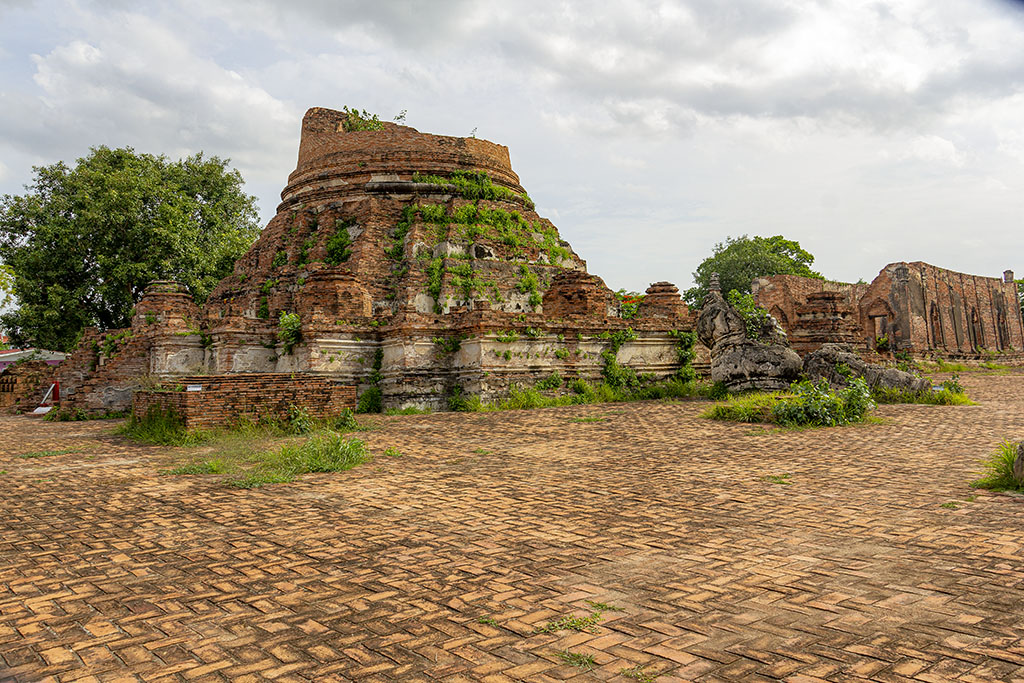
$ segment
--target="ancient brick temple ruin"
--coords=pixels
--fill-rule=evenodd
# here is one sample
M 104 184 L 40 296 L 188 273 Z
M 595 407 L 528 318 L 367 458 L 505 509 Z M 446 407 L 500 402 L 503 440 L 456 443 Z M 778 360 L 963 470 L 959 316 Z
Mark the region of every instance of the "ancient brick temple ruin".
M 937 355 L 946 358 L 979 359 L 998 353 L 1008 358 L 1019 358 L 1024 347 L 1024 326 L 1012 271 L 1006 271 L 1002 279 L 963 274 L 919 262 L 888 264 L 870 284 L 848 284 L 795 276 L 781 275 L 756 279 L 752 286 L 757 304 L 769 310 L 785 329 L 794 348 L 803 355 L 829 342 L 851 343 L 865 351 L 878 347 L 919 356 Z
M 130 330 L 91 332 L 59 372 L 65 405 L 91 412 L 127 409 L 133 391 L 144 384 L 189 376 L 191 382 L 231 373 L 289 373 L 298 382 L 310 374 L 365 391 L 378 386 L 386 408 L 413 405 L 442 409 L 455 390 L 489 399 L 504 394 L 515 382 L 529 385 L 555 371 L 565 378 L 600 379 L 611 334 L 629 328 L 635 332 L 617 349 L 617 362 L 659 379 L 679 370 L 678 342 L 672 331 L 693 329 L 693 318 L 671 283 L 656 283 L 634 319 L 623 319 L 616 297 L 561 237 L 552 222 L 539 216 L 511 166 L 507 148 L 481 139 L 431 135 L 388 122 L 375 130 L 356 130 L 346 113 L 314 107 L 303 118 L 297 168 L 289 177 L 278 210 L 254 245 L 200 307 L 175 283 L 153 283 L 136 307 Z

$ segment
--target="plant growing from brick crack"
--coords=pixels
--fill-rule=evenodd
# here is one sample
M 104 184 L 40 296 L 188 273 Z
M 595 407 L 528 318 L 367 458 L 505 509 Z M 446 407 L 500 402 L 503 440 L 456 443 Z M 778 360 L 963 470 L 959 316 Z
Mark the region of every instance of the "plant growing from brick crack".
M 638 665 L 628 668 L 624 668 L 619 671 L 619 674 L 627 678 L 631 678 L 642 683 L 653 683 L 658 677 L 658 675 L 645 672 L 643 665 Z
M 282 267 L 286 264 L 288 259 L 287 251 L 281 249 L 276 252 L 272 260 L 271 267 L 275 269 Z
M 365 110 L 351 109 L 346 105 L 341 110 L 347 115 L 342 124 L 343 128 L 346 132 L 365 131 L 377 131 L 383 129 L 384 124 L 376 114 L 372 114 Z
M 379 347 L 374 351 L 374 357 L 372 371 L 368 378 L 370 386 L 360 395 L 357 408 L 357 412 L 362 413 L 378 413 L 382 412 L 382 391 L 379 385 L 383 378 L 381 371 L 383 360 L 383 349 Z
M 559 660 L 567 664 L 583 671 L 589 671 L 596 667 L 596 663 L 593 655 L 572 652 L 566 649 L 555 653 Z
M 457 352 L 461 346 L 461 342 L 466 338 L 465 334 L 452 337 L 444 337 L 436 336 L 431 339 L 440 352 L 448 354 Z
M 675 340 L 676 345 L 677 360 L 681 366 L 674 373 L 676 378 L 684 382 L 692 382 L 696 377 L 692 364 L 696 354 L 694 349 L 697 337 L 695 331 L 670 330 L 669 335 Z
M 766 482 L 784 485 L 790 485 L 793 483 L 790 479 L 792 475 L 787 473 L 786 474 L 776 475 L 766 475 L 761 477 L 761 480 Z
M 607 603 L 591 601 L 592 600 L 585 600 L 585 604 L 593 610 L 599 612 L 611 611 L 614 612 L 620 612 L 625 611 L 624 608 L 611 605 Z
M 774 324 L 768 311 L 755 303 L 753 295 L 733 289 L 728 292 L 727 297 L 728 303 L 744 318 L 746 337 L 754 341 L 762 341 L 766 331 Z
M 626 342 L 637 338 L 636 334 L 630 327 L 624 330 L 606 331 L 599 336 L 610 343 L 601 353 L 603 363 L 602 374 L 608 384 L 614 388 L 634 387 L 638 386 L 639 382 L 635 372 L 632 368 L 620 365 L 617 361 L 617 354 L 622 345 Z
M 284 354 L 291 354 L 294 346 L 300 342 L 302 338 L 301 332 L 302 326 L 300 317 L 298 313 L 288 313 L 281 311 L 279 318 L 279 322 L 277 336 L 283 348 Z
M 348 228 L 355 225 L 355 221 L 351 219 L 339 219 L 335 221 L 335 229 L 333 234 L 328 239 L 325 246 L 325 252 L 324 263 L 336 266 L 348 261 L 352 254 L 351 246 L 352 242 Z

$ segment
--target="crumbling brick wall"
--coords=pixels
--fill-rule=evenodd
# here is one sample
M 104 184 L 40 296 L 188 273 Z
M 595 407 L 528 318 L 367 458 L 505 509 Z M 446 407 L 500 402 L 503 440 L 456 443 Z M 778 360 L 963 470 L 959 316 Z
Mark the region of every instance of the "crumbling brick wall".
M 878 340 L 884 340 L 889 350 L 967 358 L 983 356 L 987 351 L 1018 355 L 1024 348 L 1024 324 L 1017 301 L 1017 288 L 1010 272 L 1002 279 L 960 273 L 921 262 L 897 262 L 885 266 L 870 284 L 847 285 L 797 276 L 781 275 L 755 279 L 753 287 L 756 301 L 776 317 L 793 340 L 808 339 L 819 345 L 825 341 L 849 341 L 852 335 L 863 351 L 873 351 Z M 842 293 L 845 300 L 827 302 L 816 295 L 827 290 Z
M 144 417 L 150 410 L 173 411 L 183 422 L 186 428 L 209 428 L 235 424 L 240 417 L 255 420 L 263 418 L 286 420 L 292 407 L 300 407 L 313 418 L 329 418 L 356 407 L 356 388 L 351 385 L 343 385 L 322 377 L 284 373 L 188 376 L 164 384 L 160 390 L 143 390 L 133 393 L 132 414 Z M 190 392 L 190 387 L 199 389 Z
M 37 360 L 15 363 L 7 367 L 0 375 L 0 413 L 19 414 L 33 410 L 37 407 L 53 380 L 56 368 L 45 361 Z

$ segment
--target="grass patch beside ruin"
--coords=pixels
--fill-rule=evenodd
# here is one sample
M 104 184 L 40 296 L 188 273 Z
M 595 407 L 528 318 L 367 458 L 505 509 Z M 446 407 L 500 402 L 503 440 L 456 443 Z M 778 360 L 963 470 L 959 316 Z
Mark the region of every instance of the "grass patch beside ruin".
M 241 488 L 256 488 L 268 483 L 287 482 L 302 474 L 318 472 L 334 472 L 348 470 L 372 460 L 363 442 L 357 439 L 347 439 L 340 433 L 327 432 L 314 435 L 298 443 L 288 443 L 275 450 L 254 453 L 247 461 L 252 466 L 240 477 L 229 479 L 226 483 L 231 486 Z
M 958 374 L 954 373 L 950 378 L 942 382 L 938 390 L 910 391 L 903 389 L 885 389 L 877 387 L 872 390 L 872 399 L 878 404 L 918 404 L 941 405 L 976 405 L 967 396 L 964 388 L 959 381 Z
M 302 408 L 292 407 L 288 419 L 253 421 L 243 419 L 230 428 L 211 430 L 185 430 L 178 415 L 154 409 L 141 418 L 134 416 L 117 432 L 140 443 L 194 448 L 183 456 L 189 461 L 160 472 L 167 475 L 224 475 L 223 484 L 240 488 L 254 488 L 273 483 L 288 482 L 305 473 L 342 471 L 370 461 L 372 457 L 361 440 L 345 437 L 346 433 L 370 428 L 357 422 L 349 410 L 329 420 L 312 419 Z
M 542 408 L 562 406 L 647 400 L 673 400 L 710 398 L 716 395 L 717 388 L 710 384 L 672 378 L 667 380 L 645 384 L 635 387 L 616 387 L 606 382 L 591 384 L 580 378 L 567 382 L 568 393 L 545 392 L 535 387 L 512 386 L 504 397 L 490 401 L 484 401 L 478 396 L 464 394 L 457 388 L 449 399 L 449 408 L 454 411 L 465 412 L 483 412 Z
M 1013 473 L 1013 465 L 1017 451 L 1017 443 L 1007 440 L 999 444 L 996 450 L 985 459 L 981 461 L 983 467 L 982 476 L 969 484 L 973 488 L 981 488 L 996 491 L 1024 491 L 1024 482 L 1016 480 Z
M 934 391 L 915 392 L 896 389 L 881 389 L 877 388 L 872 391 L 872 399 L 879 404 L 915 404 L 938 405 L 977 405 L 965 393 L 952 391 L 945 389 Z

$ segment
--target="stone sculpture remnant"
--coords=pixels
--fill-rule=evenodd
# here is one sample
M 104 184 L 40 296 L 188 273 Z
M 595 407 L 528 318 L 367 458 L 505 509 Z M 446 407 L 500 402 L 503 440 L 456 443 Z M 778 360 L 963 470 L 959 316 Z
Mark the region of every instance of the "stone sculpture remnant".
M 697 320 L 696 332 L 701 342 L 710 349 L 712 382 L 722 382 L 732 392 L 751 389 L 764 390 L 779 390 L 788 388 L 791 383 L 799 378 L 802 365 L 799 355 L 790 348 L 782 331 L 772 320 L 762 332 L 760 341 L 748 338 L 746 321 L 741 314 L 726 301 L 721 292 L 717 274 L 714 274 Z
M 855 353 L 853 348 L 850 344 L 827 343 L 805 357 L 803 364 L 804 373 L 811 379 L 824 379 L 834 386 L 845 386 L 852 377 L 862 377 L 871 389 L 900 390 L 910 392 L 931 391 L 931 381 L 917 375 L 892 368 L 866 362 L 862 357 Z

